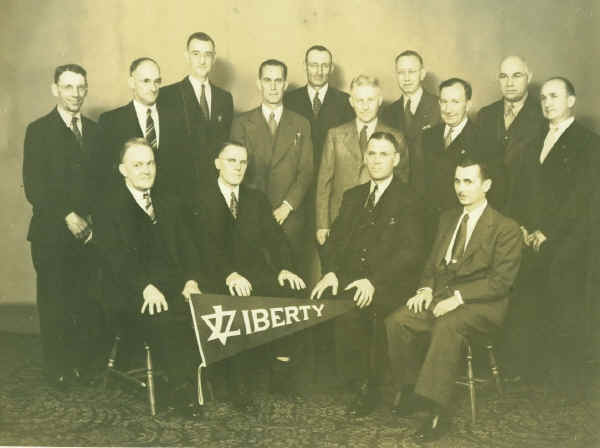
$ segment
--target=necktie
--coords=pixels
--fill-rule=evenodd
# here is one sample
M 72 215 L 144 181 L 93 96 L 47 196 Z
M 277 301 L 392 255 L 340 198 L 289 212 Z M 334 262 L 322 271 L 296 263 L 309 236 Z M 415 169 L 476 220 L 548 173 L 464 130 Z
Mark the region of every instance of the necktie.
M 145 136 L 147 141 L 155 152 L 158 149 L 157 138 L 155 126 L 152 116 L 151 108 L 148 108 L 147 111 L 146 130 Z
M 362 129 L 361 130 L 359 137 L 359 144 L 361 152 L 363 156 L 366 151 L 367 145 L 367 125 L 364 125 Z
M 271 135 L 274 136 L 275 136 L 277 129 L 277 122 L 275 119 L 275 113 L 273 112 L 271 112 L 269 117 L 268 124 L 270 131 Z
M 512 103 L 508 103 L 506 109 L 505 108 L 504 119 L 505 129 L 507 130 L 511 125 L 516 117 L 514 106 Z
M 375 201 L 376 194 L 378 190 L 378 186 L 376 183 L 373 189 L 370 193 L 368 197 L 366 202 L 365 207 L 370 213 L 374 210 L 376 204 Z
M 145 205 L 145 211 L 152 220 L 152 223 L 155 224 L 156 222 L 156 217 L 149 191 L 148 190 L 143 193 L 143 197 L 145 202 L 144 207 Z
M 313 101 L 313 113 L 315 117 L 318 116 L 320 110 L 322 106 L 321 100 L 320 100 L 318 92 L 316 92 Z
M 446 130 L 446 132 L 444 136 L 444 147 L 447 148 L 450 146 L 453 140 L 452 136 L 453 132 L 453 128 L 449 126 L 448 126 Z
M 467 235 L 467 225 L 469 217 L 469 214 L 465 214 L 460 222 L 452 250 L 451 262 L 455 262 L 461 259 L 464 253 Z
M 210 118 L 210 113 L 205 91 L 205 84 L 202 84 L 201 89 L 200 101 L 199 101 L 203 116 L 204 119 L 208 121 Z
M 236 198 L 235 194 L 232 190 L 231 194 L 229 206 L 230 211 L 234 218 L 235 219 L 237 219 L 238 215 L 238 202 Z
M 545 138 L 542 150 L 539 159 L 540 163 L 544 163 L 544 162 L 550 151 L 558 139 L 559 137 L 559 127 L 550 127 L 550 128 Z
M 72 118 L 71 125 L 71 129 L 76 138 L 81 148 L 83 145 L 83 138 L 78 126 L 78 117 L 74 116 Z

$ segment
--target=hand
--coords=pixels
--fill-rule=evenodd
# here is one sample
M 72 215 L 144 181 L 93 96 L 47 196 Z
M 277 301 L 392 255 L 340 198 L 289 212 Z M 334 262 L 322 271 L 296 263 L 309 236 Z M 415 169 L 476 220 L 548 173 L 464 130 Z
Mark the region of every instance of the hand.
M 285 204 L 287 203 L 282 203 L 278 208 L 273 211 L 273 214 L 276 220 L 279 225 L 282 225 L 289 215 L 292 210 L 289 205 Z
M 310 300 L 320 299 L 323 293 L 327 288 L 332 287 L 332 295 L 337 295 L 339 283 L 338 279 L 335 273 L 329 272 L 316 284 L 311 293 Z
M 461 303 L 457 297 L 454 295 L 437 303 L 433 310 L 433 314 L 436 318 L 440 317 L 457 308 Z
M 192 294 L 202 294 L 201 290 L 199 288 L 198 283 L 194 280 L 188 280 L 185 284 L 183 289 L 182 294 L 185 298 L 186 302 L 190 300 Z
M 316 238 L 319 244 L 320 245 L 324 245 L 328 238 L 330 233 L 330 229 L 318 229 L 316 233 Z
M 352 288 L 356 288 L 356 291 L 354 295 L 353 300 L 359 308 L 366 307 L 370 305 L 373 299 L 375 289 L 371 282 L 366 278 L 355 281 L 346 286 L 345 290 L 348 290 Z
M 144 302 L 141 309 L 140 313 L 143 314 L 147 307 L 148 308 L 149 314 L 153 316 L 155 312 L 158 313 L 168 310 L 168 305 L 166 300 L 163 294 L 152 284 L 148 284 L 143 291 Z
M 533 247 L 533 249 L 538 253 L 540 249 L 543 242 L 544 243 L 547 239 L 547 238 L 540 230 L 536 230 L 536 231 L 529 235 L 529 242 Z
M 244 277 L 236 272 L 233 272 L 227 277 L 225 282 L 229 289 L 230 295 L 235 296 L 250 296 L 252 291 L 252 286 L 250 282 Z
M 431 288 L 427 287 L 422 289 L 414 296 L 409 299 L 406 304 L 409 310 L 416 313 L 420 312 L 429 308 L 433 298 L 433 292 Z
M 530 246 L 529 235 L 528 231 L 527 230 L 524 226 L 521 226 L 520 229 L 522 233 L 523 237 L 524 244 L 527 246 Z
M 278 278 L 278 282 L 280 286 L 284 287 L 286 279 L 289 282 L 290 288 L 294 290 L 298 290 L 305 289 L 306 285 L 302 278 L 290 271 L 284 269 L 279 272 Z
M 78 239 L 84 239 L 88 237 L 90 231 L 88 228 L 88 222 L 84 219 L 74 212 L 70 212 L 65 218 L 66 223 L 68 228 L 73 235 Z

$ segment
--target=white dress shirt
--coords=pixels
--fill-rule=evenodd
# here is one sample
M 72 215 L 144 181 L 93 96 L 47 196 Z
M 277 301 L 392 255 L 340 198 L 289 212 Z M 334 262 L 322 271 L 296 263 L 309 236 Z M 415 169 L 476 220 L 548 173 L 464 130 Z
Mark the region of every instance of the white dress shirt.
M 467 116 L 456 126 L 452 127 L 446 124 L 445 126 L 443 135 L 446 136 L 448 131 L 449 129 L 451 133 L 451 142 L 453 142 L 456 138 L 462 131 L 466 125 L 468 120 Z
M 131 186 L 126 181 L 126 185 L 133 197 L 136 202 L 145 213 L 148 214 L 148 212 L 146 208 L 146 200 L 144 196 L 145 191 L 140 190 L 135 188 Z M 149 194 L 151 192 L 149 190 L 148 192 Z M 151 194 L 150 194 L 150 198 L 151 198 Z
M 198 103 L 200 103 L 201 94 L 202 90 L 202 85 L 206 86 L 205 87 L 205 95 L 208 107 L 209 113 L 209 117 L 212 117 L 212 93 L 210 83 L 208 78 L 203 82 L 194 77 L 190 75 L 188 77 L 194 89 Z
M 411 95 L 404 95 L 403 93 L 403 104 L 404 110 L 406 107 L 406 103 L 409 99 L 410 101 L 410 108 L 411 112 L 414 116 L 418 107 L 423 94 L 423 89 L 421 86 L 418 90 Z
M 362 130 L 365 125 L 367 126 L 367 141 L 375 131 L 375 129 L 377 125 L 378 119 L 376 118 L 370 122 L 369 123 L 365 123 L 358 118 L 356 118 L 356 124 L 357 130 L 359 137 Z
M 239 185 L 233 186 L 226 184 L 219 176 L 218 181 L 218 185 L 222 195 L 228 207 L 230 207 L 231 197 L 232 192 L 239 204 Z
M 314 99 L 318 92 L 319 99 L 322 105 L 324 101 L 325 96 L 328 89 L 328 83 L 326 83 L 326 84 L 320 87 L 318 91 L 309 84 L 307 86 L 308 93 L 312 108 L 313 107 L 314 109 Z
M 151 115 L 154 123 L 154 127 L 156 135 L 157 147 L 159 147 L 160 139 L 160 134 L 159 117 L 157 107 L 155 103 L 151 106 L 144 105 L 140 103 L 134 99 L 133 102 L 137 117 L 140 128 L 145 137 L 147 137 L 146 133 L 147 111 L 149 108 L 151 111 Z
M 476 225 L 484 211 L 487 205 L 487 200 L 483 200 L 485 201 L 476 208 L 468 212 L 464 209 L 459 219 L 456 226 L 450 243 L 446 251 L 445 260 L 448 265 L 451 261 L 453 248 L 454 244 L 460 224 L 464 216 L 467 214 L 470 216 L 467 222 L 467 231 L 464 250 L 466 251 L 469 242 L 474 229 Z
M 68 111 L 64 110 L 61 106 L 57 106 L 58 112 L 62 119 L 65 123 L 68 128 L 72 130 L 72 118 L 75 117 L 77 118 L 77 125 L 81 135 L 83 135 L 82 120 L 82 116 L 80 111 L 74 114 Z
M 373 191 L 373 190 L 377 184 L 377 190 L 375 193 L 374 201 L 374 205 L 376 205 L 383 194 L 389 186 L 391 183 L 393 179 L 393 174 L 386 179 L 378 184 L 374 181 L 372 180 L 370 181 L 370 185 L 369 196 Z
M 265 119 L 268 123 L 271 113 L 274 113 L 274 117 L 277 124 L 278 125 L 279 125 L 283 111 L 283 105 L 281 104 L 274 108 L 271 107 L 263 103 L 261 106 L 262 112 Z
M 565 131 L 573 122 L 575 118 L 573 117 L 569 117 L 557 125 L 553 125 L 551 124 L 548 132 L 545 138 L 542 150 L 539 157 L 540 164 L 543 164 L 546 158 L 551 150 L 555 144 Z

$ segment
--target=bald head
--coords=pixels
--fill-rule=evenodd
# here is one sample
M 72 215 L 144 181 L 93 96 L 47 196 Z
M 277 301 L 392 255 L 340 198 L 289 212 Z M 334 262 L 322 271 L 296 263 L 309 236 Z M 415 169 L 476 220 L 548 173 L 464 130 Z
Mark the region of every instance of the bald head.
M 525 60 L 518 56 L 508 56 L 501 61 L 498 77 L 501 91 L 503 96 L 506 101 L 515 102 L 521 101 L 527 94 L 528 90 L 528 86 L 532 78 L 532 74 Z

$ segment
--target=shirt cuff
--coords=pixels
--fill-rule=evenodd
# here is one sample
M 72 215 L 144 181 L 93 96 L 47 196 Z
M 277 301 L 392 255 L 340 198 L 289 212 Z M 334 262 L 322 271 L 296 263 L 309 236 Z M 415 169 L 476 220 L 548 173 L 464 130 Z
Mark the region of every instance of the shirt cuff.
M 286 200 L 284 200 L 283 203 L 284 204 L 289 207 L 290 211 L 293 211 L 294 209 L 290 203 Z
M 458 299 L 459 303 L 462 305 L 464 305 L 464 301 L 460 292 L 461 291 L 456 290 L 455 289 L 454 294 Z

